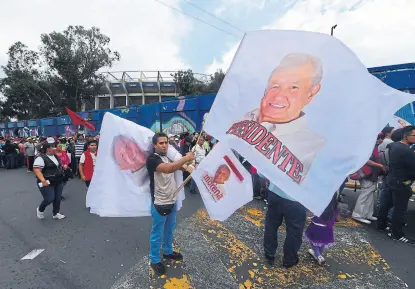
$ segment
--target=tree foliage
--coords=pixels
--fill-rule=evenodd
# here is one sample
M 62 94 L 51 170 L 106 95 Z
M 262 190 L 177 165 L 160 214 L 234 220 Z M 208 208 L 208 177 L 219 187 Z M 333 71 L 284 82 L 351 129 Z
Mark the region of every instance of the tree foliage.
M 7 65 L 2 67 L 6 77 L 0 81 L 0 89 L 2 93 L 7 99 L 1 103 L 3 117 L 15 117 L 28 119 L 46 116 L 55 112 L 55 108 L 52 104 L 48 91 L 51 92 L 51 86 L 46 80 L 46 75 L 40 71 L 40 59 L 38 53 L 30 50 L 22 42 L 17 42 L 9 48 L 8 55 L 9 59 Z
M 199 79 L 194 75 L 193 71 L 189 69 L 184 71 L 183 70 L 179 71 L 172 75 L 178 91 L 182 95 L 196 95 L 210 93 L 217 93 L 220 87 L 225 76 L 225 73 L 221 70 L 216 71 L 213 75 L 210 75 L 210 79 L 206 81 L 203 81 Z
M 7 99 L 0 103 L 0 110 L 2 117 L 16 117 L 20 119 L 29 119 L 40 118 L 64 113 L 64 107 L 67 106 L 74 110 L 80 110 L 83 103 L 94 98 L 103 82 L 102 76 L 97 72 L 102 68 L 112 66 L 114 62 L 119 61 L 120 57 L 119 52 L 109 50 L 110 38 L 101 33 L 99 29 L 94 27 L 87 29 L 81 26 L 70 26 L 64 31 L 41 35 L 41 45 L 40 52 L 31 51 L 22 42 L 17 42 L 10 47 L 8 54 L 8 64 L 2 67 L 6 76 L 0 82 L 0 90 Z

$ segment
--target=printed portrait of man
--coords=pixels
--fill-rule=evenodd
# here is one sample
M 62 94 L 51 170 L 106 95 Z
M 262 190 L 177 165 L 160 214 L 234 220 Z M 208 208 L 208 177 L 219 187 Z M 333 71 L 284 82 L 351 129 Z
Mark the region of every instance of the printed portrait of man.
M 213 183 L 214 182 L 219 185 L 223 185 L 225 182 L 229 180 L 231 172 L 228 166 L 224 164 L 220 166 L 219 166 L 217 170 L 213 179 Z
M 250 121 L 249 126 L 252 130 L 251 135 L 255 133 L 253 122 L 260 124 L 262 130 L 268 132 L 268 147 L 265 143 L 261 151 L 269 159 L 273 157 L 266 150 L 272 150 L 273 146 L 279 146 L 273 152 L 280 154 L 279 149 L 283 150 L 279 157 L 279 163 L 273 163 L 285 172 L 292 172 L 288 175 L 297 183 L 301 183 L 305 178 L 313 162 L 325 143 L 325 139 L 310 128 L 307 121 L 307 117 L 303 110 L 307 105 L 311 103 L 320 91 L 323 74 L 323 64 L 321 58 L 305 53 L 292 53 L 285 56 L 270 74 L 264 93 L 258 108 L 246 114 L 240 122 L 239 131 L 242 125 Z M 239 137 L 247 139 L 248 135 L 239 133 Z M 235 131 L 231 129 L 227 132 L 236 135 Z M 291 170 L 290 165 L 296 167 Z M 248 131 L 247 127 L 241 130 Z
M 204 184 L 214 200 L 217 201 L 221 200 L 226 194 L 225 188 L 224 186 L 225 182 L 229 180 L 231 174 L 231 170 L 230 169 L 226 164 L 221 164 L 218 168 L 215 173 L 214 176 L 208 176 L 210 175 L 206 172 L 205 171 L 202 175 L 202 180 L 203 184 Z
M 145 166 L 147 156 L 140 148 L 134 140 L 128 137 L 121 135 L 119 135 L 113 138 L 112 151 L 113 157 L 118 166 L 120 170 L 133 172 L 132 173 L 136 172 Z

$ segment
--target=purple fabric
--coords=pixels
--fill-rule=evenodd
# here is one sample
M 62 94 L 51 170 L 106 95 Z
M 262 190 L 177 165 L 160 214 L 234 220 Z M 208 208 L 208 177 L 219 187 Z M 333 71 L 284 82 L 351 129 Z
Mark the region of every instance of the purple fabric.
M 312 221 L 305 232 L 305 236 L 309 242 L 312 246 L 323 247 L 324 250 L 334 245 L 334 235 L 333 230 L 335 222 L 335 215 L 330 221 L 325 221 L 315 216 L 310 220 Z M 322 225 L 322 226 L 316 225 L 316 223 Z

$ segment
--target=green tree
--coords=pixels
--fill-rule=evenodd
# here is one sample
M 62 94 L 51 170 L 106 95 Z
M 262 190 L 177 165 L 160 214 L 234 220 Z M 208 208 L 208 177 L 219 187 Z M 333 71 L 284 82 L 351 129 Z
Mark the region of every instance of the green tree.
M 210 76 L 210 80 L 207 83 L 200 80 L 195 77 L 193 71 L 189 69 L 185 71 L 181 70 L 172 75 L 177 88 L 180 95 L 196 95 L 210 93 L 217 93 L 225 76 L 224 72 L 221 70 L 219 70 Z
M 64 31 L 41 35 L 41 52 L 49 69 L 50 77 L 58 87 L 62 94 L 62 98 L 61 107 L 66 106 L 74 110 L 80 110 L 83 103 L 95 97 L 104 81 L 102 77 L 98 72 L 101 68 L 110 67 L 120 59 L 120 55 L 117 51 L 113 51 L 109 48 L 110 38 L 100 32 L 99 28 L 93 27 L 90 29 L 86 29 L 82 26 L 70 26 Z
M 50 91 L 51 87 L 46 80 L 46 75 L 39 70 L 40 64 L 39 54 L 30 50 L 22 42 L 17 42 L 9 48 L 7 65 L 2 67 L 6 77 L 0 80 L 0 92 L 7 98 L 0 103 L 3 118 L 8 118 L 15 117 L 19 119 L 29 119 L 41 117 L 56 113 L 55 110 L 54 102 L 50 96 Z
M 180 70 L 172 75 L 176 86 L 176 88 L 179 94 L 185 96 L 194 94 L 195 84 L 196 79 L 195 78 L 193 73 L 191 69 L 187 70 Z
M 225 77 L 225 74 L 222 69 L 218 69 L 214 74 L 210 76 L 210 81 L 208 85 L 207 86 L 207 92 L 210 93 L 216 93 L 218 92 Z

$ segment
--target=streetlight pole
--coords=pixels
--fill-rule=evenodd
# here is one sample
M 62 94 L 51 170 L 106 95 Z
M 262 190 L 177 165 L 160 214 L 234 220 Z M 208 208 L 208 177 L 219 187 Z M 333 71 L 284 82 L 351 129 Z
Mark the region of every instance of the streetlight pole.
M 334 29 L 337 27 L 337 24 L 331 27 L 331 36 L 333 36 Z

